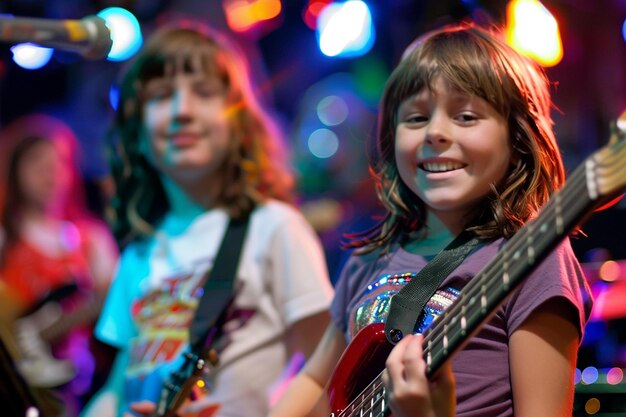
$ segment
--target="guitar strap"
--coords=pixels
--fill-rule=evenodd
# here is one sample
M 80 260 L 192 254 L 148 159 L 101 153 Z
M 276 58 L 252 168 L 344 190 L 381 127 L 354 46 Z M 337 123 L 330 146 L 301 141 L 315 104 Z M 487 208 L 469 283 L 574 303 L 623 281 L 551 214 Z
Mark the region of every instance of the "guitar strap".
M 433 295 L 443 280 L 479 245 L 479 241 L 472 233 L 464 231 L 439 253 L 407 284 L 396 294 L 392 297 L 388 316 L 385 325 L 385 334 L 388 341 L 394 345 L 400 341 L 404 335 L 413 333 L 422 310 L 428 301 Z
M 214 261 L 212 269 L 205 282 L 199 304 L 189 330 L 190 345 L 193 352 L 204 353 L 220 331 L 221 326 L 226 317 L 228 308 L 234 297 L 233 287 L 245 236 L 248 227 L 250 214 L 241 219 L 230 219 L 224 236 Z

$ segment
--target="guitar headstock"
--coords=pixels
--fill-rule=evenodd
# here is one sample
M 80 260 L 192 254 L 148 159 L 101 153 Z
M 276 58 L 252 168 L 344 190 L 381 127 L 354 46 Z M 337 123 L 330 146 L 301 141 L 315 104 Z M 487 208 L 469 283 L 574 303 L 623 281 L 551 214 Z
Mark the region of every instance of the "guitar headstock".
M 215 354 L 208 356 L 206 360 L 202 357 L 195 353 L 188 352 L 184 354 L 184 361 L 178 370 L 171 373 L 169 379 L 164 383 L 160 401 L 157 407 L 157 416 L 162 417 L 172 417 L 176 416 L 176 410 L 186 401 L 194 395 L 194 388 L 199 387 L 198 383 L 204 384 L 202 377 L 203 373 L 208 362 L 214 365 L 216 360 Z
M 612 123 L 610 140 L 608 145 L 598 151 L 588 159 L 586 164 L 587 178 L 587 182 L 590 190 L 598 196 L 602 196 L 603 201 L 609 200 L 621 192 L 626 186 L 626 109 L 615 122 Z

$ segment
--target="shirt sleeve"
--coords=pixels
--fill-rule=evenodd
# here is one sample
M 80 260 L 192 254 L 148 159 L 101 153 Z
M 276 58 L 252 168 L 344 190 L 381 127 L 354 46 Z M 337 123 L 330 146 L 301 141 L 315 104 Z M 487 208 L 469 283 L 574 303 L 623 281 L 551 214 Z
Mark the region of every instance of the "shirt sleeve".
M 281 222 L 276 228 L 269 242 L 271 277 L 273 284 L 273 296 L 278 307 L 285 318 L 286 324 L 290 325 L 300 320 L 328 309 L 333 295 L 333 289 L 329 276 L 321 244 L 319 239 L 312 228 L 300 213 L 294 209 L 290 209 L 281 214 Z
M 378 266 L 376 253 L 372 253 L 367 255 L 351 255 L 341 271 L 339 276 L 335 285 L 335 295 L 331 307 L 331 319 L 337 328 L 343 332 L 347 337 L 347 332 L 350 312 L 355 301 L 360 295 L 373 277 Z
M 137 278 L 140 274 L 136 265 L 140 265 L 136 260 L 137 257 L 132 247 L 128 247 L 122 255 L 117 265 L 115 275 L 104 303 L 102 311 L 96 325 L 94 332 L 96 337 L 100 340 L 112 346 L 122 349 L 128 348 L 131 339 L 137 334 L 132 317 L 132 304 L 133 296 L 139 289 L 139 284 Z
M 511 334 L 543 303 L 558 299 L 563 299 L 573 307 L 578 314 L 575 324 L 578 329 L 582 339 L 583 332 L 590 315 L 593 302 L 591 292 L 588 285 L 581 267 L 572 249 L 570 242 L 567 238 L 551 252 L 528 277 L 505 304 L 504 311 L 507 318 L 509 335 Z

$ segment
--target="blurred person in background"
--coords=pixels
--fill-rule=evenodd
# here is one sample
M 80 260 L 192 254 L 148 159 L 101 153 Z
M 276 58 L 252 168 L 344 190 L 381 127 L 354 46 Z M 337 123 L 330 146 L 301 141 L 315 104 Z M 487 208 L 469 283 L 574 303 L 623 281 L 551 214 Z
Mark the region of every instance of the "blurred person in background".
M 0 305 L 3 322 L 3 336 L 16 361 L 17 368 L 30 386 L 54 389 L 65 406 L 65 416 L 76 415 L 92 391 L 92 383 L 106 367 L 106 349 L 99 349 L 92 336 L 92 330 L 108 288 L 118 256 L 118 251 L 112 235 L 105 222 L 86 208 L 84 184 L 78 165 L 79 145 L 75 134 L 66 123 L 54 117 L 42 114 L 30 114 L 13 121 L 0 132 L 0 278 L 2 297 L 12 302 Z

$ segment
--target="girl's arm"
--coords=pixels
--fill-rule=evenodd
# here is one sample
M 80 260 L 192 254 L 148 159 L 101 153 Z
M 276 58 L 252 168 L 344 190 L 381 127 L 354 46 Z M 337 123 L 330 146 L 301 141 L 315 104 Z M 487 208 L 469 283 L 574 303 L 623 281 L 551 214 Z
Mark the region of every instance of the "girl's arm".
M 300 353 L 308 360 L 314 352 L 324 333 L 324 331 L 329 324 L 330 318 L 328 311 L 324 311 L 298 321 L 289 328 L 287 334 L 287 344 L 290 356 Z
M 516 417 L 571 417 L 573 409 L 574 389 L 574 377 L 580 334 L 574 320 L 575 316 L 571 306 L 563 300 L 552 300 L 546 302 L 530 315 L 519 328 L 514 331 L 510 338 L 510 360 L 513 395 L 514 413 Z
M 303 364 L 310 358 L 321 339 L 330 319 L 329 313 L 326 310 L 302 319 L 292 324 L 287 330 L 286 338 L 287 352 L 290 360 L 279 379 L 274 383 L 270 389 L 270 407 L 272 407 L 282 396 L 299 371 Z
M 270 413 L 270 417 L 302 417 L 307 416 L 328 417 L 330 413 L 327 401 L 324 395 L 324 388 L 326 383 L 330 378 L 337 363 L 346 346 L 345 337 L 331 322 L 327 328 L 319 344 L 302 369 L 289 385 L 286 391 Z

